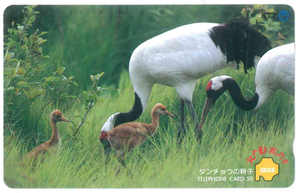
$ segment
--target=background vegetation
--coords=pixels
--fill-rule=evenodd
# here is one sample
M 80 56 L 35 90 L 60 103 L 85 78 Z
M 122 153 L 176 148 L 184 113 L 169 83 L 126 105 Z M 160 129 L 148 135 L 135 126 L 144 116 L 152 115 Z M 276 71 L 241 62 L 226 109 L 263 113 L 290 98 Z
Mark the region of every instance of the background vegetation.
M 293 181 L 294 161 L 292 150 L 294 134 L 294 98 L 280 91 L 258 112 L 244 112 L 236 108 L 230 98 L 226 94 L 219 100 L 210 114 L 204 127 L 204 134 L 201 146 L 194 138 L 192 127 L 180 148 L 175 141 L 179 124 L 179 100 L 174 89 L 155 84 L 150 98 L 149 107 L 138 121 L 150 122 L 150 110 L 157 101 L 165 104 L 170 111 L 176 115 L 177 119 L 163 118 L 158 132 L 154 137 L 131 153 L 127 158 L 127 168 L 121 168 L 113 153 L 104 156 L 103 148 L 98 139 L 101 127 L 111 113 L 129 111 L 133 102 L 133 92 L 127 70 L 130 55 L 139 44 L 156 35 L 181 25 L 197 22 L 210 22 L 223 23 L 235 17 L 248 17 L 253 25 L 272 40 L 274 46 L 294 42 L 294 14 L 291 8 L 283 5 L 273 6 L 260 5 L 252 6 L 165 6 L 11 6 L 5 10 L 4 87 L 4 161 L 5 165 L 4 178 L 7 185 L 11 187 L 224 187 L 290 186 Z M 290 162 L 286 165 L 281 165 L 280 176 L 274 178 L 273 183 L 257 182 L 198 182 L 199 169 L 205 169 L 254 168 L 245 160 L 259 145 L 279 148 Z M 44 163 L 32 169 L 28 161 L 23 159 L 28 151 L 37 145 L 49 139 L 51 134 L 48 117 L 53 108 L 60 108 L 68 119 L 73 120 L 72 124 L 63 123 L 58 126 L 63 143 L 62 148 L 55 153 L 50 153 Z M 246 96 L 251 96 L 255 90 L 254 79 L 254 70 L 247 75 L 243 75 L 243 68 L 239 71 L 228 68 L 202 78 L 197 86 L 194 96 L 197 115 L 200 115 L 205 99 L 205 85 L 212 76 L 226 74 L 234 77 L 241 86 Z M 290 14 L 289 20 L 282 22 L 278 18 L 262 19 L 262 12 L 278 12 L 286 9 Z M 280 162 L 279 158 L 275 158 L 275 162 Z M 120 173 L 115 175 L 119 167 Z M 191 122 L 187 116 L 188 125 Z

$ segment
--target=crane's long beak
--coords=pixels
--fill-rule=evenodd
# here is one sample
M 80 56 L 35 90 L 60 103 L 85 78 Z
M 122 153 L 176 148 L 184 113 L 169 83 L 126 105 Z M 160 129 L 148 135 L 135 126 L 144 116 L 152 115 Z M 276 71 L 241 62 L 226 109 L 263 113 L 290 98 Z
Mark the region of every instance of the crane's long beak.
M 202 113 L 201 120 L 200 124 L 198 128 L 198 131 L 202 131 L 201 130 L 203 126 L 207 116 L 212 106 L 214 105 L 215 101 L 214 102 L 213 98 L 207 98 L 205 102 L 205 103 Z
M 62 116 L 61 119 L 61 121 L 69 122 L 71 121 Z

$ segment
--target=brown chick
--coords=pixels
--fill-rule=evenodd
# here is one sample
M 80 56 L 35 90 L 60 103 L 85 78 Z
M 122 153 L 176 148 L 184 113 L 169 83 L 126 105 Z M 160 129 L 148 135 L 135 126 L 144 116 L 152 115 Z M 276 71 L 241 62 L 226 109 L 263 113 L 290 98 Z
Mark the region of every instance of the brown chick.
M 112 147 L 117 150 L 122 150 L 122 156 L 124 153 L 124 149 L 127 149 L 129 151 L 133 150 L 136 146 L 141 144 L 142 143 L 146 140 L 148 136 L 153 136 L 157 130 L 157 129 L 159 125 L 159 117 L 162 115 L 168 115 L 172 117 L 176 117 L 171 113 L 169 112 L 163 104 L 159 103 L 153 107 L 151 114 L 152 118 L 152 123 L 150 124 L 143 123 L 137 122 L 131 122 L 120 125 L 107 132 L 107 138 L 111 146 Z
M 35 148 L 31 151 L 28 154 L 28 158 L 30 159 L 34 158 L 35 161 L 37 159 L 39 155 L 43 155 L 44 154 L 50 149 L 54 146 L 58 144 L 60 140 L 60 138 L 56 124 L 58 123 L 56 122 L 66 121 L 64 122 L 69 122 L 69 120 L 62 116 L 62 112 L 58 110 L 55 110 L 51 112 L 50 117 L 50 123 L 52 130 L 52 135 L 50 139 L 50 140 L 47 141 Z

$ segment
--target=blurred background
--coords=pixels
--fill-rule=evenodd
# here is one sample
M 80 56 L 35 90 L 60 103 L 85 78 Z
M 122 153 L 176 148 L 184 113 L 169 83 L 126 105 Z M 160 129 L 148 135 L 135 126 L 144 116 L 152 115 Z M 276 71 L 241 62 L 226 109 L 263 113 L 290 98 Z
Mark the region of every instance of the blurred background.
M 137 46 L 143 42 L 153 37 L 176 27 L 197 22 L 206 22 L 223 23 L 237 17 L 241 17 L 245 16 L 245 9 L 249 9 L 252 25 L 258 22 L 259 29 L 272 40 L 273 45 L 292 42 L 294 41 L 294 13 L 291 7 L 284 5 L 258 5 L 254 6 L 238 5 L 203 5 L 199 6 L 191 5 L 161 5 L 157 6 L 153 5 L 129 6 L 122 5 L 114 6 L 45 6 L 40 5 L 34 9 L 40 13 L 36 15 L 36 20 L 33 24 L 33 29 L 37 29 L 50 32 L 44 36 L 48 41 L 43 46 L 43 52 L 51 57 L 45 62 L 56 64 L 58 61 L 67 68 L 66 74 L 74 76 L 75 82 L 78 82 L 79 90 L 88 88 L 89 82 L 89 75 L 104 71 L 107 74 L 101 83 L 107 86 L 117 88 L 121 72 L 128 69 L 129 60 L 132 53 Z M 22 19 L 22 14 L 21 9 L 25 6 L 10 6 L 5 10 L 4 17 L 4 33 L 7 34 L 7 29 L 11 27 L 12 20 L 21 23 Z M 275 12 L 278 14 L 281 10 L 285 10 L 289 12 L 289 19 L 286 21 L 280 21 L 277 16 L 272 19 L 262 19 L 262 13 L 267 12 Z M 282 41 L 279 43 L 275 41 Z
M 286 5 L 166 5 L 136 5 L 132 6 L 124 5 L 87 5 L 73 6 L 69 5 L 31 6 L 12 5 L 6 8 L 4 15 L 4 26 L 5 58 L 4 63 L 5 129 L 5 133 L 9 134 L 15 131 L 21 131 L 23 136 L 29 136 L 37 145 L 46 135 L 37 131 L 41 125 L 47 127 L 48 121 L 43 122 L 42 119 L 49 110 L 54 109 L 66 110 L 85 108 L 87 112 L 97 102 L 120 96 L 122 91 L 131 85 L 129 78 L 128 68 L 130 57 L 135 48 L 148 39 L 179 26 L 199 22 L 208 22 L 223 23 L 236 18 L 247 18 L 254 27 L 269 38 L 274 46 L 294 42 L 294 13 L 292 8 Z M 279 18 L 281 11 L 285 11 L 289 14 L 283 18 Z M 116 111 L 127 111 L 130 107 L 124 109 L 120 107 Z M 78 115 L 83 121 L 84 113 Z M 131 99 L 133 92 L 128 94 Z M 105 115 L 100 121 L 106 120 Z

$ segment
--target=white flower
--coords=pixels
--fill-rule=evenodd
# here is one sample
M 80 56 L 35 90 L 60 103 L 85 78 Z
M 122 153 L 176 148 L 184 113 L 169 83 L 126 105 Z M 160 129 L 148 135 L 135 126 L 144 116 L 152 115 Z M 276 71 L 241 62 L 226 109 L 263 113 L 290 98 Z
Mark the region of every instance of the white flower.
M 24 29 L 24 26 L 17 26 L 17 29 L 21 31 L 25 30 Z

